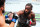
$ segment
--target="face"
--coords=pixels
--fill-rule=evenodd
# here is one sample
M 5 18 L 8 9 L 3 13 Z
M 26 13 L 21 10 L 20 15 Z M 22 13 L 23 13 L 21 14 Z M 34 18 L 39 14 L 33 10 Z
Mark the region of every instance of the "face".
M 27 14 L 30 10 L 31 12 L 31 7 L 29 6 L 25 6 L 25 11 Z
M 3 11 L 5 7 L 4 8 L 5 4 L 4 2 L 4 5 L 1 6 L 0 9 L 1 10 Z
M 9 18 L 12 18 L 13 17 L 13 13 L 9 13 Z
M 1 6 L 0 9 L 2 12 L 4 10 L 4 6 Z

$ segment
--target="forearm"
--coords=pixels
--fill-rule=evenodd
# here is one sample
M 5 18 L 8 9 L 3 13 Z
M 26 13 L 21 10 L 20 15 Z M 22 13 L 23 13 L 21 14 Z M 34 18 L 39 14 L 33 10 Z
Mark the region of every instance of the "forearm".
M 0 27 L 14 27 L 15 23 L 13 21 L 10 25 L 6 24 L 7 23 L 0 25 Z
M 31 22 L 31 25 L 36 25 L 36 22 Z
M 10 25 L 6 24 L 2 27 L 10 27 L 8 26 Z
M 8 26 L 10 27 L 14 27 L 15 23 L 14 22 L 10 22 L 12 23 Z
M 1 25 L 0 26 L 1 27 L 9 27 L 9 25 L 5 23 Z

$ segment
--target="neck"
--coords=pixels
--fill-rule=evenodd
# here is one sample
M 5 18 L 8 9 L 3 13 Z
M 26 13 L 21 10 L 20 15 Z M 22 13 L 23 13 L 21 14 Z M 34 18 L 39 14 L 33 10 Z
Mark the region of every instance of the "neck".
M 0 15 L 2 15 L 2 11 L 0 9 Z

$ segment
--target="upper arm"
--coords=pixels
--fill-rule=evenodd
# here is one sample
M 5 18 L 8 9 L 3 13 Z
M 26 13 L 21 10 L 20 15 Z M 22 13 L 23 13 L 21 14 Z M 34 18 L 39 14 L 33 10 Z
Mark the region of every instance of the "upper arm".
M 19 12 L 16 12 L 18 16 L 24 12 L 24 10 L 20 10 Z
M 35 15 L 36 14 L 32 14 L 32 19 L 31 17 L 32 21 L 32 22 L 36 22 Z
M 4 24 L 5 22 L 5 17 L 4 16 L 0 16 L 0 24 Z

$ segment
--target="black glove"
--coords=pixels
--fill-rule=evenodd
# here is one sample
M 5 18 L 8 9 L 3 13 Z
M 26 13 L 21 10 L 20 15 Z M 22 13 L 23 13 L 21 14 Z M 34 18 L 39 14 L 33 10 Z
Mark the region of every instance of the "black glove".
M 18 15 L 14 13 L 13 14 L 13 18 L 18 19 Z
M 8 18 L 4 21 L 9 24 L 13 21 L 12 20 Z

